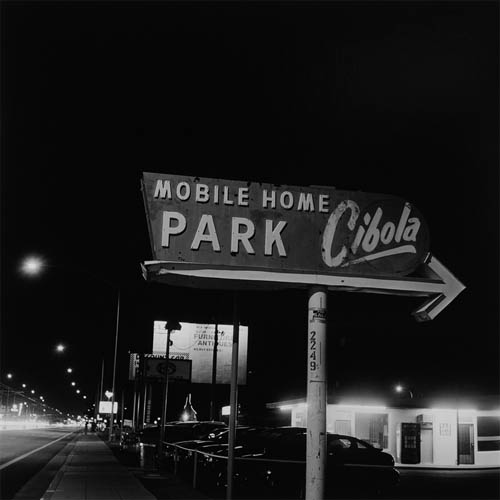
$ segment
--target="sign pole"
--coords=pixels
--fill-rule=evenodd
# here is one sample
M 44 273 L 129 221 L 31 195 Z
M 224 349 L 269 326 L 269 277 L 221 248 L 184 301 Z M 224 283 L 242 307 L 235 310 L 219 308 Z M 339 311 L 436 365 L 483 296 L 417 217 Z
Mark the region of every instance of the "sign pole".
M 121 403 L 121 410 L 120 429 L 120 436 L 123 436 L 123 428 L 124 410 L 124 406 L 125 392 L 126 391 L 122 390 Z
M 216 321 L 215 325 L 214 338 L 213 354 L 212 365 L 212 372 L 211 393 L 210 416 L 210 420 L 215 421 L 215 397 L 216 383 L 217 361 L 218 335 L 218 324 Z
M 308 314 L 308 360 L 307 393 L 307 431 L 305 500 L 323 500 L 325 488 L 326 450 L 326 419 L 327 397 L 326 346 L 327 296 L 327 287 L 314 286 L 309 289 Z
M 167 408 L 168 390 L 168 386 L 169 372 L 168 368 L 170 345 L 170 339 L 171 329 L 167 327 L 166 353 L 165 363 L 164 382 L 164 391 L 162 411 L 161 422 L 160 434 L 159 451 L 161 455 L 163 448 L 163 442 L 165 438 L 165 429 Z
M 114 355 L 113 362 L 112 392 L 111 403 L 111 411 L 109 433 L 108 439 L 111 441 L 113 437 L 114 413 L 115 394 L 116 390 L 115 382 L 116 378 L 117 354 L 120 317 L 120 303 L 121 293 L 120 289 L 118 290 L 117 299 L 116 321 L 115 330 Z
M 135 431 L 137 430 L 136 425 L 137 417 L 136 413 L 137 401 L 137 372 L 135 375 L 134 382 L 133 403 L 132 425 L 133 430 Z
M 239 341 L 239 324 L 238 295 L 235 290 L 233 297 L 233 331 L 232 352 L 231 375 L 230 398 L 229 432 L 228 441 L 227 483 L 226 496 L 226 500 L 232 500 L 233 496 L 234 455 L 234 451 L 236 432 L 236 428 L 238 408 L 237 400 L 238 380 L 238 363 Z

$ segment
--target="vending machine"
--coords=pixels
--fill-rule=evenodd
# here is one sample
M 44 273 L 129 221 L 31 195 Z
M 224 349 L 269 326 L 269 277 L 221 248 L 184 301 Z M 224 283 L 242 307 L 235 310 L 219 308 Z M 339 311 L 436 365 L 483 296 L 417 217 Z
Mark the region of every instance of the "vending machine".
M 420 423 L 399 423 L 397 430 L 397 462 L 404 464 L 417 464 L 421 462 L 420 448 L 421 444 L 420 427 Z

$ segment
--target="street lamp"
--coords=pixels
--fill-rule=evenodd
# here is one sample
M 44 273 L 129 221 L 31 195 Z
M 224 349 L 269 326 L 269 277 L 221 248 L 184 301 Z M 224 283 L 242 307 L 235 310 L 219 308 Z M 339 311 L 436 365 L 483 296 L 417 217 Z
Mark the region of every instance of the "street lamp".
M 67 368 L 66 372 L 67 370 L 67 373 L 72 373 L 73 372 L 72 368 Z
M 60 344 L 56 345 L 56 348 L 55 348 L 57 352 L 65 352 L 63 351 L 67 348 L 62 344 Z
M 35 276 L 39 274 L 44 265 L 43 260 L 39 257 L 35 256 L 31 256 L 24 259 L 21 264 L 21 272 L 26 275 Z
M 13 374 L 11 373 L 9 373 L 6 375 L 7 379 L 11 379 L 13 378 Z

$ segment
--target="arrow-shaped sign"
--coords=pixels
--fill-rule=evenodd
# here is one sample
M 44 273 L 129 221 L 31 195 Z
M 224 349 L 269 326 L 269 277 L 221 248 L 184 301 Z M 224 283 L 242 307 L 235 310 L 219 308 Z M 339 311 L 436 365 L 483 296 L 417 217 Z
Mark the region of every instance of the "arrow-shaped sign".
M 194 263 L 162 261 L 147 261 L 142 264 L 143 274 L 146 280 L 157 281 L 173 284 L 179 284 L 210 288 L 226 288 L 233 289 L 252 288 L 272 285 L 276 287 L 309 287 L 313 285 L 325 286 L 333 290 L 417 296 L 430 296 L 429 300 L 412 313 L 418 321 L 427 321 L 435 318 L 465 287 L 452 273 L 433 256 L 429 254 L 424 263 L 422 271 L 423 276 L 406 278 L 357 276 L 336 274 L 337 275 L 321 275 L 315 274 L 227 268 L 216 269 Z
M 444 284 L 444 288 L 440 294 L 430 299 L 412 313 L 417 321 L 425 321 L 432 320 L 466 288 L 436 257 L 429 255 L 426 260 L 424 270 L 440 278 Z

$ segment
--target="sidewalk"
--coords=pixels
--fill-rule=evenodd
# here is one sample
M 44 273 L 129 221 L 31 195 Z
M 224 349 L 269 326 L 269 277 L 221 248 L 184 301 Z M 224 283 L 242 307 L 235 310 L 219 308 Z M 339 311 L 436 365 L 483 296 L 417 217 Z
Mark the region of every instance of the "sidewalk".
M 127 468 L 120 464 L 104 441 L 94 434 L 83 435 L 82 433 L 75 443 L 66 461 L 59 471 L 42 497 L 43 500 L 156 500 L 155 496 L 148 492 L 140 482 Z

